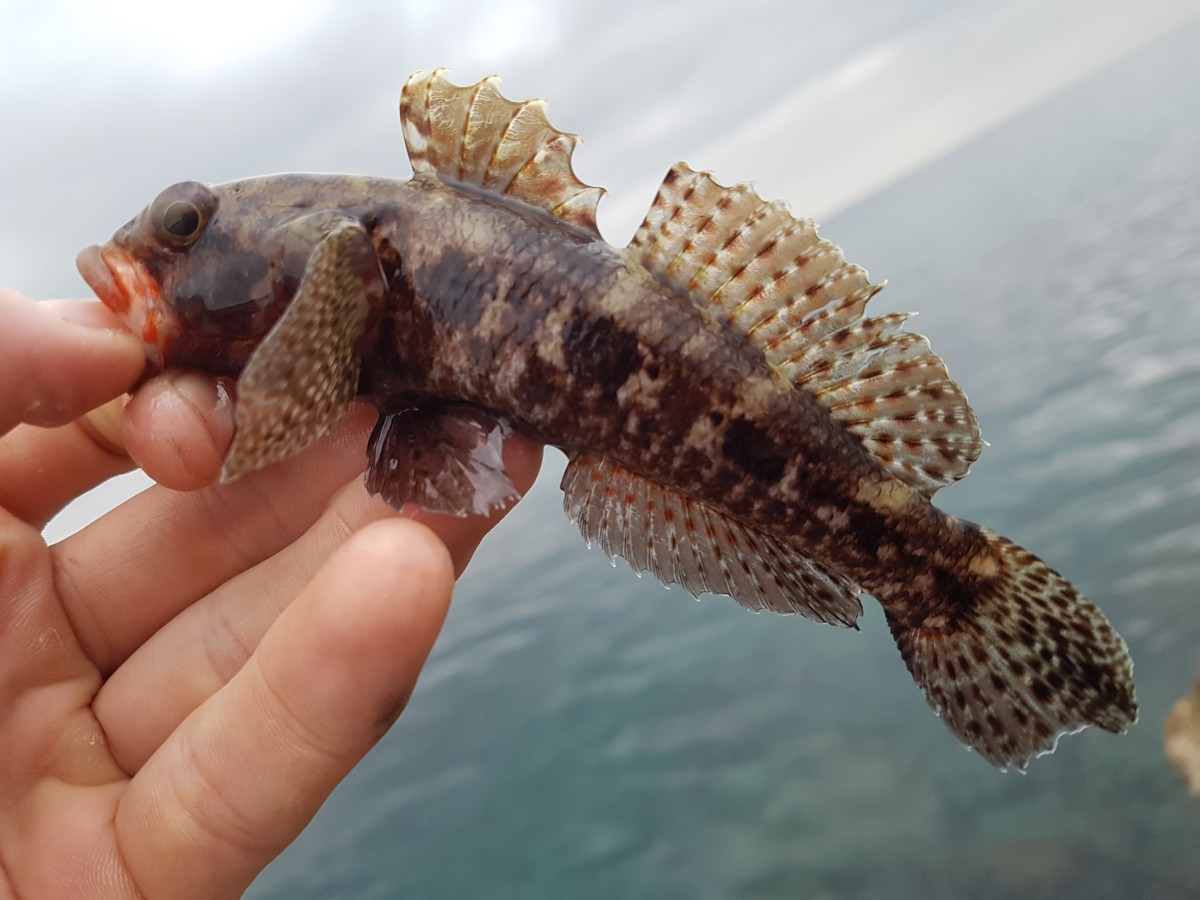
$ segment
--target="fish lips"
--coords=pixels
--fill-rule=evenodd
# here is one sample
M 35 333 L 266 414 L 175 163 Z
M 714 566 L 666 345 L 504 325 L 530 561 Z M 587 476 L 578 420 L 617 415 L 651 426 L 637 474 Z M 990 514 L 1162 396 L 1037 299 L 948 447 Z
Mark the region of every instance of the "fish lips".
M 163 301 L 158 283 L 142 263 L 122 248 L 112 243 L 102 245 L 92 245 L 82 250 L 76 258 L 77 269 L 89 286 L 106 306 L 123 319 L 129 329 L 143 338 L 147 360 L 155 368 L 162 369 L 173 330 L 173 319 Z

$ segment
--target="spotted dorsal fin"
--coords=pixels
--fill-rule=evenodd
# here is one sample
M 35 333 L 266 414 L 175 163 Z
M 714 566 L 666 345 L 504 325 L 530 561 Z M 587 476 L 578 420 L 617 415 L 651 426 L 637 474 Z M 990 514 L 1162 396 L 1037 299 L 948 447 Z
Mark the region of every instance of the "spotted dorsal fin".
M 765 202 L 747 185 L 727 187 L 681 163 L 671 169 L 630 247 L 642 264 L 662 281 L 688 296 L 761 348 L 771 364 L 813 396 L 863 443 L 870 453 L 897 477 L 928 495 L 965 475 L 984 445 L 967 399 L 923 336 L 902 330 L 907 314 L 865 318 L 865 305 L 883 286 L 871 284 L 864 268 L 846 262 L 839 247 L 819 238 L 813 221 L 794 218 L 781 202 Z
M 572 170 L 571 159 L 578 137 L 556 130 L 546 118 L 544 99 L 514 102 L 502 96 L 497 86 L 500 80 L 493 75 L 471 86 L 461 87 L 451 84 L 440 69 L 431 73 L 417 72 L 409 78 L 402 92 L 400 110 L 403 132 L 415 176 L 432 176 L 446 182 L 473 185 L 529 204 L 599 236 L 596 220 L 596 206 L 604 190 L 579 181 Z

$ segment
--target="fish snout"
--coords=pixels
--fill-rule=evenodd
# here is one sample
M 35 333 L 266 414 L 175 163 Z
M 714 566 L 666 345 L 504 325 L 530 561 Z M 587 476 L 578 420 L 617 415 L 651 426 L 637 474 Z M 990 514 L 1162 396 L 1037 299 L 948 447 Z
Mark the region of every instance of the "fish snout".
M 103 259 L 101 245 L 91 245 L 80 251 L 76 258 L 76 267 L 89 286 L 101 301 L 114 312 L 123 316 L 129 309 L 129 299 L 122 294 Z
M 148 362 L 161 370 L 171 335 L 173 319 L 163 301 L 158 283 L 142 263 L 121 247 L 109 243 L 104 245 L 92 245 L 85 248 L 77 255 L 76 264 L 78 270 L 91 289 L 106 306 L 123 319 L 129 329 L 143 339 Z

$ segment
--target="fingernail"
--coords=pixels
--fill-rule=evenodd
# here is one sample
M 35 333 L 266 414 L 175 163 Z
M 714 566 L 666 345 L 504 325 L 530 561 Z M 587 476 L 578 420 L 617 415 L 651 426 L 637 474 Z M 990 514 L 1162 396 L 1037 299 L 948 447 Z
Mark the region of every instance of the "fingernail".
M 233 401 L 229 379 L 211 377 L 192 372 L 171 372 L 166 376 L 173 391 L 194 409 L 218 448 L 224 449 L 231 440 L 234 428 Z

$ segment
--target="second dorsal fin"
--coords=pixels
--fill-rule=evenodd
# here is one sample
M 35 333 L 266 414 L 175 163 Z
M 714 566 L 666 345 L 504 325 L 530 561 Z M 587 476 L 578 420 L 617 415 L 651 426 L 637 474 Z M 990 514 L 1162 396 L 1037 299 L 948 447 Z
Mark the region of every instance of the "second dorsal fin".
M 501 95 L 495 75 L 470 86 L 461 87 L 451 84 L 440 69 L 431 73 L 417 72 L 409 78 L 402 92 L 400 111 L 404 137 L 415 176 L 432 175 L 444 181 L 470 184 L 523 202 L 598 235 L 595 209 L 604 190 L 579 181 L 572 170 L 571 157 L 579 138 L 556 130 L 546 118 L 544 100 L 512 102 Z
M 768 361 L 798 386 L 814 395 L 893 475 L 927 494 L 965 475 L 984 445 L 967 399 L 923 336 L 901 330 L 906 314 L 865 318 L 865 305 L 883 286 L 871 284 L 864 268 L 846 262 L 839 247 L 819 238 L 813 221 L 793 218 L 782 203 L 764 201 L 747 185 L 727 187 L 681 163 L 670 169 L 650 210 L 630 245 L 640 262 L 660 280 L 684 294 L 760 347 Z

